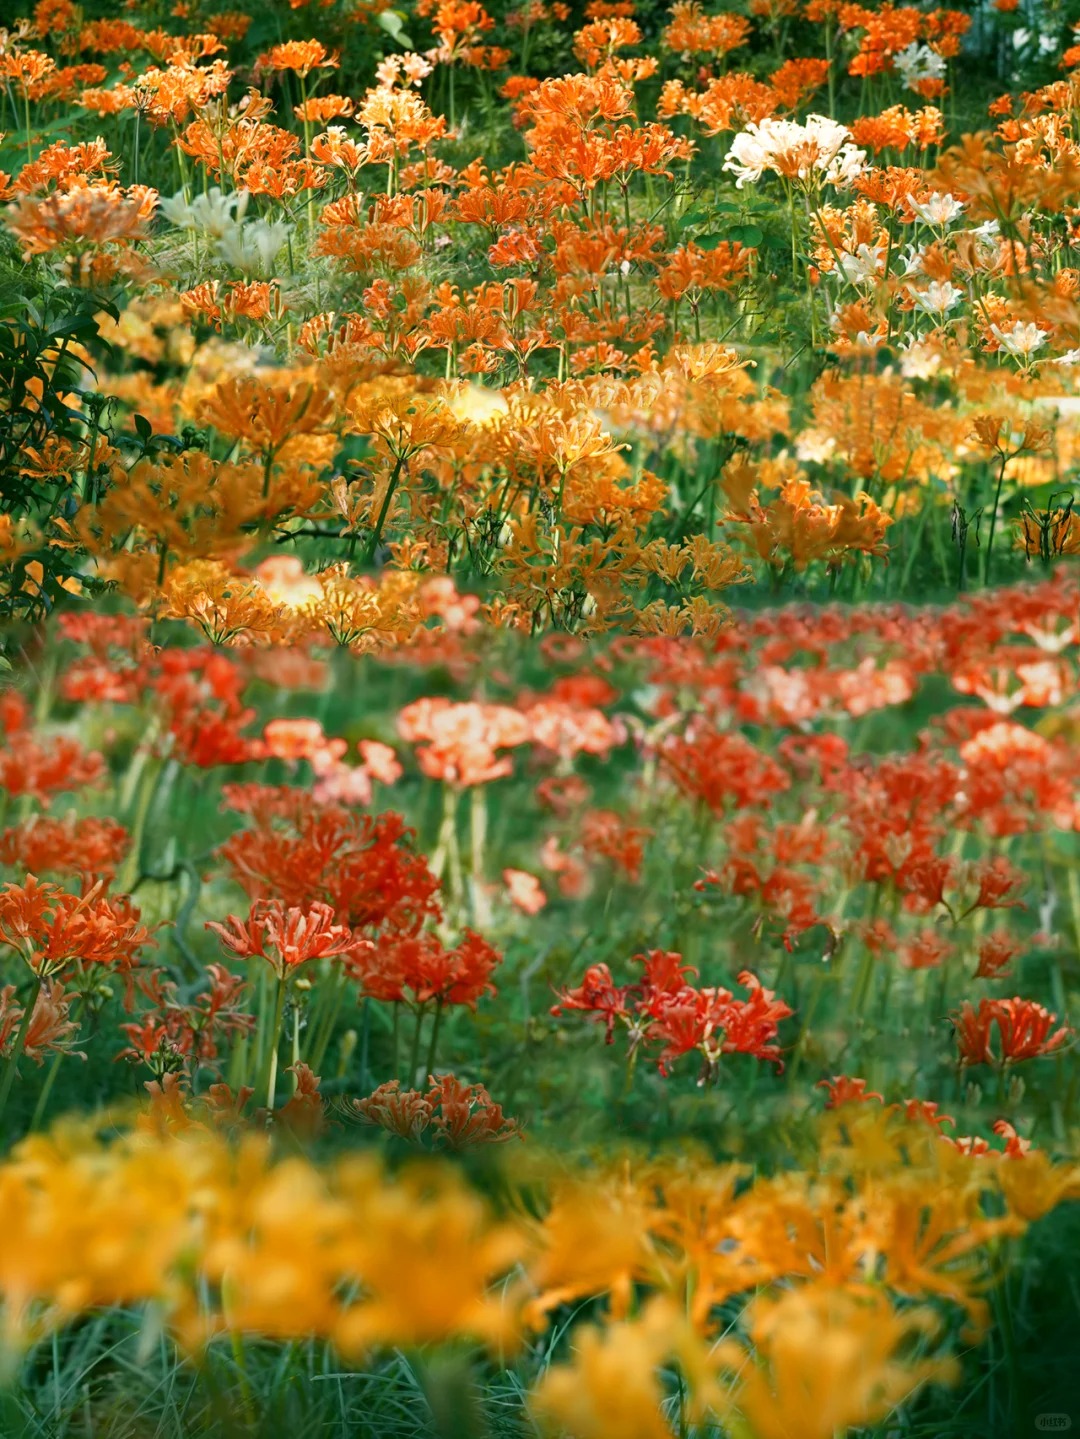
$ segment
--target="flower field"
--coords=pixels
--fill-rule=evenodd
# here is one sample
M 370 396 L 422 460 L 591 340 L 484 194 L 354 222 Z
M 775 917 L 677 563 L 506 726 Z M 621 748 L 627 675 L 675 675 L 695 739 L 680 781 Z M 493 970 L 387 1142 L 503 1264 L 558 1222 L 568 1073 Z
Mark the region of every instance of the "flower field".
M 872 0 L 237 0 L 41 0 L 0 35 L 0 1439 L 519 1439 L 1001 1439 L 1080 1426 L 1080 1081 L 1074 1028 L 1080 988 L 1080 23 L 1061 0 Z

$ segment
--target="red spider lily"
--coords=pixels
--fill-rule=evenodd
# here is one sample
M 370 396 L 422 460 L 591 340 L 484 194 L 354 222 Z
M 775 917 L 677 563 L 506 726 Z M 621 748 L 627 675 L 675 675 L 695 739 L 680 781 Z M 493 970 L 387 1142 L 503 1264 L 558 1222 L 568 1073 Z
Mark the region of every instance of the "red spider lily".
M 697 976 L 698 971 L 691 966 L 683 964 L 681 953 L 658 950 L 654 950 L 636 958 L 643 964 L 644 970 L 642 984 L 645 989 L 659 992 L 676 993 L 682 990 L 686 985 L 688 976 Z
M 497 750 L 512 748 L 528 743 L 533 736 L 529 719 L 508 706 L 473 703 L 453 703 L 442 697 L 420 699 L 405 707 L 398 715 L 398 732 L 410 742 L 428 741 L 417 749 L 417 760 L 426 775 L 456 786 L 467 787 L 484 784 L 512 773 L 514 764 L 508 756 L 498 756 Z
M 1002 855 L 963 865 L 948 857 L 930 854 L 905 866 L 900 882 L 905 894 L 904 907 L 916 913 L 926 913 L 940 905 L 955 919 L 962 919 L 977 909 L 1024 907 L 1019 899 L 1011 897 L 1014 891 L 1027 882 L 1026 874 L 1014 866 Z M 947 892 L 954 889 L 961 891 L 950 899 Z M 965 902 L 973 889 L 974 897 Z
M 206 967 L 211 985 L 191 1002 L 181 1002 L 177 996 L 177 985 L 158 970 L 139 978 L 137 986 L 153 1007 L 139 1022 L 120 1026 L 130 1041 L 130 1047 L 118 1057 L 137 1059 L 154 1066 L 167 1068 L 191 1058 L 203 1065 L 219 1058 L 221 1042 L 234 1035 L 249 1033 L 254 1027 L 254 1017 L 239 1008 L 239 999 L 248 985 L 245 980 L 229 972 L 224 965 L 213 963 Z
M 365 993 L 375 999 L 398 1003 L 408 1000 L 422 1006 L 434 1000 L 440 1004 L 463 1005 L 473 1008 L 484 995 L 496 992 L 490 976 L 502 959 L 501 954 L 476 933 L 466 929 L 463 940 L 453 949 L 445 948 L 436 935 L 430 933 L 403 937 L 368 946 L 350 960 L 350 969 L 362 982 Z
M 150 941 L 150 931 L 139 923 L 139 913 L 126 896 L 107 896 L 100 881 L 81 898 L 28 874 L 24 885 L 8 884 L 0 895 L 0 944 L 18 951 L 36 976 L 44 979 L 71 963 L 83 968 L 96 964 L 129 974 L 138 962 L 138 951 Z
M 0 834 L 0 863 L 35 873 L 43 871 L 76 875 L 88 881 L 92 878 L 112 878 L 127 848 L 129 836 L 126 830 L 114 820 L 69 816 L 62 821 L 45 816 L 34 816 Z
M 61 689 L 68 700 L 137 704 L 150 696 L 157 704 L 162 728 L 168 733 L 169 754 L 184 764 L 202 768 L 245 763 L 265 757 L 263 741 L 240 733 L 255 717 L 255 711 L 244 707 L 240 700 L 246 677 L 238 665 L 221 653 L 205 646 L 188 649 L 166 648 L 156 652 L 146 649 L 140 632 L 131 632 L 108 625 L 99 628 L 81 626 L 70 636 L 90 645 L 93 654 L 75 661 L 63 677 Z
M 159 1079 L 148 1081 L 144 1086 L 150 1097 L 149 1108 L 139 1119 L 140 1126 L 175 1132 L 210 1127 L 226 1131 L 250 1131 L 250 1126 L 266 1127 L 270 1115 L 266 1108 L 248 1108 L 255 1092 L 249 1086 L 242 1086 L 234 1092 L 224 1081 L 209 1085 L 205 1093 L 193 1097 L 187 1076 L 175 1071 L 163 1071 Z M 296 1140 L 306 1142 L 318 1137 L 325 1125 L 325 1107 L 319 1089 L 320 1079 L 301 1061 L 287 1070 L 295 1079 L 294 1092 L 285 1104 L 273 1112 L 275 1128 L 283 1128 Z
M 402 1090 L 398 1080 L 392 1080 L 380 1086 L 364 1099 L 354 1099 L 351 1104 L 363 1121 L 375 1125 L 400 1138 L 411 1141 L 419 1140 L 431 1123 L 433 1104 L 428 1095 L 413 1089 Z
M 639 883 L 644 855 L 644 841 L 654 833 L 650 828 L 636 824 L 611 810 L 591 810 L 582 818 L 581 845 L 586 854 L 603 856 L 624 873 L 631 883 Z
M 566 1010 L 575 1010 L 593 1013 L 604 1021 L 605 1028 L 605 1043 L 613 1043 L 615 1024 L 619 1019 L 629 1019 L 628 999 L 633 995 L 641 996 L 640 985 L 615 986 L 608 965 L 600 963 L 587 968 L 582 984 L 575 989 L 567 989 L 559 992 L 559 1003 L 551 1008 L 551 1015 L 558 1017 Z
M 971 908 L 1024 908 L 1022 901 L 1012 896 L 1015 890 L 1027 883 L 1027 875 L 1012 864 L 1002 855 L 977 862 L 973 867 L 973 880 L 979 887 Z
M 587 782 L 575 773 L 564 776 L 549 776 L 538 782 L 535 792 L 537 801 L 542 809 L 549 810 L 560 818 L 566 818 L 576 809 L 586 804 L 592 792 Z
M 636 957 L 646 970 L 641 983 L 616 987 L 606 964 L 591 965 L 580 988 L 563 991 L 551 1012 L 557 1016 L 568 1009 L 590 1013 L 604 1022 L 606 1043 L 612 1043 L 615 1024 L 622 1021 L 629 1031 L 631 1061 L 641 1044 L 661 1044 L 657 1063 L 661 1073 L 667 1076 L 673 1063 L 683 1055 L 697 1050 L 703 1057 L 702 1083 L 714 1077 L 722 1053 L 747 1053 L 780 1065 L 780 1051 L 776 1041 L 778 1024 L 793 1012 L 747 970 L 738 975 L 738 982 L 750 991 L 747 1000 L 736 999 L 726 988 L 694 988 L 685 979 L 697 972 L 682 963 L 681 954 L 657 950 Z
M 819 1081 L 817 1087 L 827 1090 L 826 1110 L 834 1110 L 853 1103 L 884 1102 L 882 1094 L 876 1091 L 868 1091 L 866 1079 L 841 1075 Z M 889 1113 L 901 1115 L 910 1123 L 922 1122 L 938 1131 L 942 1125 L 955 1123 L 951 1116 L 939 1114 L 937 1102 L 910 1098 L 886 1106 Z
M 1006 978 L 1011 973 L 1006 967 L 1013 959 L 1024 952 L 1027 946 L 1024 940 L 1003 929 L 996 929 L 986 936 L 979 945 L 977 951 L 979 963 L 975 973 L 976 978 Z
M 295 1089 L 290 1098 L 276 1113 L 276 1124 L 282 1126 L 296 1138 L 305 1141 L 311 1141 L 321 1133 L 325 1125 L 325 1113 L 324 1102 L 319 1090 L 320 1077 L 315 1075 L 307 1064 L 300 1062 L 285 1071 L 294 1075 Z
M 1021 1138 L 1011 1123 L 1003 1119 L 996 1120 L 992 1127 L 994 1134 L 1005 1141 L 1003 1153 L 1006 1158 L 1022 1158 L 1033 1149 L 1032 1142 Z
M 327 738 L 319 720 L 279 718 L 270 721 L 263 727 L 263 742 L 267 756 L 293 763 L 306 759 L 318 774 L 342 759 L 348 748 L 346 740 Z
M 995 715 L 1008 715 L 1021 706 L 1040 708 L 1060 703 L 1070 684 L 1069 667 L 1063 662 L 1040 657 L 1039 652 L 1017 648 L 999 647 L 994 654 L 972 662 L 953 671 L 951 675 L 952 683 L 959 692 L 978 696 Z
M 173 718 L 169 726 L 174 742 L 174 754 L 183 764 L 204 769 L 245 764 L 265 758 L 265 752 L 261 741 L 240 734 L 241 728 L 255 717 L 254 711 L 243 711 L 235 717 L 210 708 L 198 708 Z
M 29 731 L 31 720 L 29 707 L 21 694 L 16 690 L 8 688 L 0 691 L 0 731 L 7 739 Z
M 1007 1120 L 999 1119 L 992 1126 L 994 1134 L 1005 1141 L 1004 1147 L 1001 1151 L 993 1149 L 990 1142 L 981 1136 L 968 1136 L 952 1138 L 945 1136 L 960 1152 L 971 1157 L 989 1156 L 993 1158 L 1022 1159 L 1033 1149 L 1032 1142 L 1020 1137 L 1013 1126 Z
M 998 722 L 985 725 L 958 746 L 966 767 L 964 782 L 964 813 L 996 837 L 1018 834 L 1046 826 L 1047 822 L 1070 828 L 1072 823 L 1075 764 L 1069 746 L 1053 742 L 1037 733 L 1013 722 Z
M 245 810 L 251 802 L 255 827 L 232 836 L 219 851 L 230 872 L 252 899 L 278 899 L 287 906 L 306 908 L 316 901 L 329 904 L 343 924 L 385 935 L 417 933 L 426 918 L 439 918 L 438 881 L 428 867 L 426 859 L 410 848 L 411 832 L 398 814 L 360 815 L 337 806 L 318 807 L 308 797 L 288 788 L 280 790 L 280 806 L 275 809 L 270 788 L 259 788 L 257 802 L 248 788 L 228 787 L 226 803 Z
M 913 970 L 939 968 L 955 951 L 955 946 L 937 930 L 932 927 L 918 931 L 900 946 L 900 960 L 906 968 Z
M 558 758 L 565 768 L 575 754 L 584 753 L 607 756 L 613 747 L 626 741 L 625 727 L 618 721 L 609 720 L 599 709 L 574 700 L 569 695 L 564 698 L 541 696 L 522 699 L 521 704 L 531 731 L 531 742 L 540 750 Z
M 968 1002 L 950 1016 L 955 1030 L 962 1065 L 1015 1063 L 1044 1056 L 1058 1050 L 1073 1033 L 1067 1025 L 1054 1028 L 1058 1017 L 1034 1001 L 1017 997 L 1012 999 L 981 999 L 977 1010 Z M 998 1034 L 998 1045 L 994 1045 L 994 1029 Z
M 909 1122 L 922 1122 L 939 1131 L 942 1125 L 955 1125 L 955 1121 L 951 1116 L 939 1114 L 937 1102 L 912 1098 L 902 1101 L 893 1107 L 894 1111 L 901 1112 Z
M 918 754 L 874 763 L 862 756 L 836 776 L 833 786 L 845 796 L 847 827 L 854 841 L 852 864 L 856 875 L 872 883 L 892 882 L 905 889 L 909 875 L 920 874 L 928 864 L 936 882 L 936 846 L 948 828 L 944 818 L 960 791 L 960 770 L 940 755 Z
M 381 1085 L 368 1098 L 353 1100 L 353 1108 L 362 1119 L 400 1137 L 415 1142 L 429 1133 L 436 1145 L 459 1150 L 523 1137 L 517 1122 L 507 1117 L 482 1085 L 467 1085 L 451 1074 L 430 1077 L 431 1087 L 426 1093 L 415 1090 L 402 1090 L 397 1079 Z
M 702 802 L 715 814 L 720 814 L 730 805 L 738 809 L 751 805 L 767 806 L 772 795 L 788 788 L 791 781 L 779 765 L 739 733 L 723 733 L 700 725 L 684 737 L 669 736 L 661 751 L 662 763 L 683 793 Z
M 42 986 L 35 998 L 34 1008 L 23 1038 L 22 1053 L 40 1065 L 44 1062 L 44 1052 L 77 1053 L 79 1058 L 86 1059 L 85 1053 L 73 1051 L 69 1038 L 77 1031 L 78 1025 L 68 1017 L 74 995 L 66 994 L 61 981 L 51 981 Z M 26 1012 L 15 1001 L 16 987 L 9 985 L 0 990 L 0 1053 L 7 1055 L 10 1051 Z
M 485 1143 L 496 1143 L 523 1136 L 515 1120 L 505 1117 L 501 1106 L 495 1103 L 483 1085 L 466 1085 L 450 1073 L 439 1076 L 431 1076 L 432 1088 L 429 1095 L 435 1108 L 432 1127 L 437 1131 L 437 1141 L 453 1149 L 462 1149 Z
M 251 1086 L 242 1086 L 234 1093 L 229 1085 L 223 1082 L 208 1086 L 203 1102 L 209 1117 L 213 1123 L 221 1127 L 231 1129 L 239 1127 L 244 1123 L 244 1110 L 255 1092 Z
M 778 865 L 764 874 L 765 865 L 745 857 L 735 855 L 728 858 L 720 873 L 710 869 L 694 884 L 694 890 L 703 893 L 712 888 L 728 889 L 731 893 L 755 898 L 762 908 L 754 924 L 754 933 L 760 935 L 770 920 L 783 925 L 778 938 L 789 953 L 801 933 L 828 921 L 818 908 L 820 879 L 786 865 Z
M 253 903 L 247 921 L 230 914 L 224 924 L 209 921 L 205 927 L 217 933 L 223 945 L 239 958 L 259 957 L 267 960 L 279 980 L 284 981 L 288 973 L 311 961 L 327 958 L 340 958 L 370 947 L 370 942 L 354 936 L 348 926 L 334 924 L 334 911 L 329 905 L 316 901 L 307 908 L 287 907 L 279 900 L 266 900 Z
M 884 1103 L 883 1097 L 879 1092 L 866 1090 L 868 1081 L 862 1078 L 841 1075 L 819 1081 L 816 1087 L 827 1090 L 826 1109 L 833 1110 L 850 1103 L 864 1103 L 873 1100 Z
M 910 866 L 904 875 L 903 886 L 905 893 L 904 905 L 906 909 L 919 913 L 927 913 L 939 905 L 948 907 L 946 892 L 952 885 L 956 869 L 956 861 L 950 857 L 932 854 Z
M 717 1047 L 709 1043 L 721 1027 L 722 1008 L 728 993 L 722 990 L 697 990 L 687 986 L 677 991 L 646 993 L 638 1012 L 647 1018 L 642 1031 L 642 1038 L 664 1045 L 656 1061 L 661 1075 L 668 1075 L 674 1062 L 685 1054 L 698 1050 L 707 1056 Z
M 104 758 L 98 753 L 84 751 L 77 741 L 61 736 L 39 743 L 27 732 L 8 733 L 0 750 L 0 792 L 6 791 L 9 796 L 29 796 L 46 806 L 53 795 L 73 791 L 100 781 L 105 773 Z
M 745 970 L 738 973 L 737 982 L 749 992 L 746 1001 L 736 999 L 728 1001 L 722 1020 L 724 1035 L 722 1053 L 748 1053 L 761 1060 L 770 1060 L 782 1070 L 779 1047 L 775 1042 L 779 1023 L 795 1012 L 783 1001 L 776 998 L 774 991 L 765 988 L 751 971 Z
M 511 868 L 507 868 L 502 871 L 502 876 L 510 903 L 525 914 L 534 915 L 547 905 L 547 896 L 537 877 L 531 873 Z

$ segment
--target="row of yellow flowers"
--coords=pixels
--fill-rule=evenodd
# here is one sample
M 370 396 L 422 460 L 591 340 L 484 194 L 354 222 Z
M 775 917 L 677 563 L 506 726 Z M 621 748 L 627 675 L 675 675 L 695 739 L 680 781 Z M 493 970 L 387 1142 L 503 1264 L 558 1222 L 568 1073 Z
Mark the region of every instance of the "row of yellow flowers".
M 314 1337 L 331 1343 L 345 1362 L 362 1366 L 388 1347 L 410 1350 L 462 1340 L 482 1346 L 502 1365 L 533 1362 L 532 1411 L 539 1424 L 586 1439 L 670 1434 L 666 1408 L 677 1402 L 681 1423 L 718 1415 L 737 1435 L 822 1437 L 881 1418 L 923 1382 L 953 1380 L 959 1364 L 939 1335 L 948 1310 L 965 1316 L 964 1341 L 977 1343 L 989 1317 L 987 1294 L 1008 1243 L 1062 1200 L 1080 1195 L 1080 1167 L 1058 1164 L 1008 1137 L 1005 1151 L 940 1135 L 934 1116 L 848 1103 L 826 1115 L 806 1167 L 767 1177 L 699 1154 L 574 1165 L 518 1148 L 492 1199 L 449 1160 L 415 1160 L 395 1169 L 371 1151 L 318 1161 L 300 1149 L 280 1153 L 266 1134 L 234 1131 L 223 1103 L 182 1107 L 161 1094 L 149 1111 L 107 1137 L 84 1121 L 25 1139 L 0 1167 L 0 1288 L 9 1356 L 93 1309 L 140 1306 L 166 1325 L 189 1361 L 223 1332 L 238 1342 Z M 546 1345 L 556 1359 L 536 1378 L 538 1341 L 551 1324 Z M 678 1399 L 667 1402 L 665 1377 L 678 1369 Z

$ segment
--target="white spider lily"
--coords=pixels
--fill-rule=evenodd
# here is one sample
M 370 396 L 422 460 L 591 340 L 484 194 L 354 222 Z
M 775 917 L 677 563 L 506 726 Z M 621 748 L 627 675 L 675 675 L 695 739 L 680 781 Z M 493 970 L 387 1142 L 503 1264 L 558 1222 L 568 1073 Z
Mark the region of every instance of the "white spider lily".
M 935 315 L 943 315 L 952 310 L 964 295 L 964 291 L 949 281 L 933 281 L 924 289 L 920 290 L 912 286 L 907 286 L 915 307 L 924 313 Z

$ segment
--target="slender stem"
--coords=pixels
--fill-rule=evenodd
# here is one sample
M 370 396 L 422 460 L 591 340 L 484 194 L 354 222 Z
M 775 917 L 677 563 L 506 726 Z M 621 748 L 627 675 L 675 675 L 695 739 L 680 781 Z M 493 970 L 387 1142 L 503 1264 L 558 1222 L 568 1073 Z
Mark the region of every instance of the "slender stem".
M 451 819 L 448 837 L 449 847 L 448 855 L 449 889 L 451 900 L 456 906 L 462 906 L 464 897 L 464 883 L 461 853 L 456 824 L 458 793 L 452 786 L 448 786 L 447 802 L 451 809 Z
M 276 1087 L 280 1040 L 282 1031 L 287 982 L 284 976 L 278 976 L 277 981 L 271 1046 L 269 1057 L 267 1087 L 267 1117 L 269 1123 L 274 1111 L 276 1096 Z
M 60 1064 L 64 1056 L 64 1051 L 59 1049 L 54 1054 L 37 1100 L 29 1128 L 32 1132 L 38 1130 L 44 1118 L 53 1086 L 58 1075 Z M 68 1019 L 73 1018 L 80 1010 L 84 997 L 79 993 L 69 1010 Z
M 23 1053 L 27 1037 L 42 984 L 41 975 L 35 974 L 32 989 L 27 1001 L 12 1048 L 4 1063 L 3 1077 L 0 1081 L 0 1116 L 4 1113 L 16 1074 L 19 1061 Z
M 470 846 L 471 892 L 474 923 L 482 928 L 491 921 L 484 885 L 484 854 L 487 825 L 486 791 L 482 785 L 474 785 L 470 792 Z
M 856 982 L 852 997 L 852 1008 L 856 1017 L 861 1017 L 866 1007 L 869 996 L 873 987 L 875 960 L 872 950 L 866 945 L 859 971 L 856 978 Z
M 46 1075 L 45 1081 L 40 1091 L 30 1124 L 31 1132 L 38 1130 L 44 1117 L 53 1086 L 56 1079 L 63 1054 L 63 1050 L 57 1050 L 53 1057 Z
M 449 783 L 444 782 L 442 788 L 442 816 L 435 847 L 429 863 L 430 871 L 440 880 L 447 865 L 455 823 L 457 803 L 457 792 Z
M 365 1095 L 368 1091 L 369 1077 L 370 1021 L 371 1014 L 369 997 L 364 996 L 361 1001 L 362 1010 L 359 1067 L 359 1080 L 360 1092 Z
M 442 998 L 438 998 L 435 1003 L 435 1012 L 427 1052 L 425 1067 L 425 1084 L 431 1076 L 433 1072 L 441 1020 L 444 1006 Z
M 130 828 L 130 848 L 117 877 L 117 888 L 119 892 L 129 892 L 141 873 L 141 847 L 146 824 L 157 787 L 160 770 L 160 761 L 148 760 L 143 770 Z
M 308 95 L 306 78 L 302 73 L 298 76 L 301 93 L 303 113 L 304 147 L 305 156 L 310 162 L 312 129 L 307 110 Z M 307 214 L 309 239 L 313 235 L 315 222 L 314 213 L 314 198 L 313 191 L 309 188 L 307 199 Z
M 990 582 L 991 564 L 997 518 L 1005 476 L 1007 457 L 1002 453 L 1000 467 L 993 506 L 991 511 L 983 579 L 984 586 Z
M 339 968 L 333 968 L 321 992 L 317 1023 L 312 1023 L 313 1036 L 307 1062 L 316 1073 L 324 1059 L 340 1013 L 346 986 L 344 971 Z
M 928 491 L 924 491 L 918 517 L 909 550 L 905 557 L 905 561 L 898 592 L 903 595 L 907 593 L 907 584 L 911 574 L 914 563 L 921 550 L 921 543 L 933 501 L 932 497 Z
M 381 538 L 383 528 L 391 502 L 397 486 L 404 463 L 404 452 L 398 458 L 390 478 L 367 552 L 367 564 L 373 564 Z
M 415 1026 L 410 1054 L 409 1067 L 407 1077 L 407 1083 L 410 1088 L 415 1085 L 419 1061 L 421 1033 L 423 1020 L 426 1010 L 426 1003 L 422 1003 L 417 1006 Z
M 253 1083 L 261 1085 L 268 1063 L 268 1036 L 269 1032 L 268 1017 L 271 1012 L 271 1002 L 270 995 L 272 976 L 264 961 L 256 958 L 251 961 L 251 967 L 257 967 L 257 977 L 254 977 L 257 997 L 256 1027 L 254 1037 L 254 1064 L 252 1074 Z
M 230 1346 L 233 1359 L 238 1373 L 240 1398 L 245 1416 L 249 1424 L 254 1422 L 255 1412 L 251 1387 L 247 1371 L 242 1333 L 238 1328 L 230 1327 Z
M 789 184 L 787 188 L 791 239 L 791 256 L 793 285 L 797 284 L 798 278 L 797 226 L 794 193 Z M 807 281 L 809 295 L 809 278 Z
M 271 447 L 267 449 L 264 461 L 262 496 L 265 500 L 269 495 L 272 475 L 272 470 L 275 453 L 274 449 Z
M 33 153 L 31 139 L 31 118 L 30 101 L 28 87 L 24 82 L 23 89 L 25 120 L 25 133 L 28 162 L 32 164 L 33 158 Z

